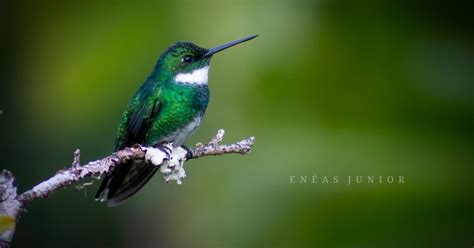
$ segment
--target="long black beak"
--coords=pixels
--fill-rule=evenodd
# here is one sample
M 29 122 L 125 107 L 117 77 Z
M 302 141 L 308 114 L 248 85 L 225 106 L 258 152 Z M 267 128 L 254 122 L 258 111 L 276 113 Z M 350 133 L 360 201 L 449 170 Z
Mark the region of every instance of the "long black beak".
M 250 40 L 253 39 L 259 35 L 253 35 L 237 40 L 212 48 L 210 48 L 204 56 L 204 57 L 208 57 L 216 53 L 236 45 Z

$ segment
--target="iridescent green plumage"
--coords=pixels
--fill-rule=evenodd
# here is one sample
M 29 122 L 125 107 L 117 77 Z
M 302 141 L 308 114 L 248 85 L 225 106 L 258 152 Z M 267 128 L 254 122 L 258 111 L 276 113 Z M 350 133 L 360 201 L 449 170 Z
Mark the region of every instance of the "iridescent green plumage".
M 205 49 L 188 42 L 178 42 L 167 49 L 160 57 L 153 71 L 131 100 L 122 116 L 117 137 L 115 151 L 137 144 L 148 146 L 158 146 L 164 143 L 172 142 L 176 146 L 183 145 L 187 138 L 194 133 L 204 115 L 209 99 L 209 91 L 207 83 L 207 76 L 210 60 L 213 54 L 226 48 L 251 39 L 257 36 L 252 36 L 211 49 Z M 109 206 L 117 205 L 132 196 L 151 178 L 158 168 L 145 162 L 137 162 L 120 166 L 104 179 L 97 193 L 96 198 L 107 201 Z

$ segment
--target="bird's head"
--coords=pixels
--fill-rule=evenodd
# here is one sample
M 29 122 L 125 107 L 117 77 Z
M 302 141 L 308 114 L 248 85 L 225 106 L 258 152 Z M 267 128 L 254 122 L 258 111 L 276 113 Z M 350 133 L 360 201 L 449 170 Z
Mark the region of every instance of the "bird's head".
M 153 73 L 171 76 L 176 83 L 191 84 L 207 84 L 208 78 L 208 73 L 211 59 L 214 54 L 225 49 L 257 37 L 257 35 L 253 35 L 209 49 L 200 47 L 190 42 L 178 42 L 169 47 L 160 57 Z

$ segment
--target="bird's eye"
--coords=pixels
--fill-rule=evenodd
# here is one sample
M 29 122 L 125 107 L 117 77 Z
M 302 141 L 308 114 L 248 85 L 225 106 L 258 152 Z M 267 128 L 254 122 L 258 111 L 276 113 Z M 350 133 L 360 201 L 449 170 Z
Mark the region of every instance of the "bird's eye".
M 182 59 L 182 61 L 188 63 L 192 61 L 192 57 L 189 55 L 185 55 Z

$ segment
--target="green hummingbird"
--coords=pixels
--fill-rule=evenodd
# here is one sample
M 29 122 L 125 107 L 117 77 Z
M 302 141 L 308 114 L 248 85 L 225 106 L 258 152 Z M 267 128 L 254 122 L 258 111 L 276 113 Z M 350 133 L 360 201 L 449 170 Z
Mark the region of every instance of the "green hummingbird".
M 122 115 L 115 144 L 115 151 L 138 144 L 160 148 L 163 144 L 172 142 L 174 146 L 181 146 L 196 130 L 200 124 L 206 110 L 210 95 L 208 84 L 208 73 L 212 56 L 216 53 L 228 48 L 257 37 L 257 34 L 240 39 L 209 49 L 200 47 L 190 42 L 178 42 L 172 45 L 161 54 L 152 72 L 131 99 Z M 105 177 L 96 195 L 96 200 L 107 201 L 107 206 L 115 206 L 128 199 L 144 186 L 159 168 L 145 162 L 135 162 L 118 166 L 113 172 Z

